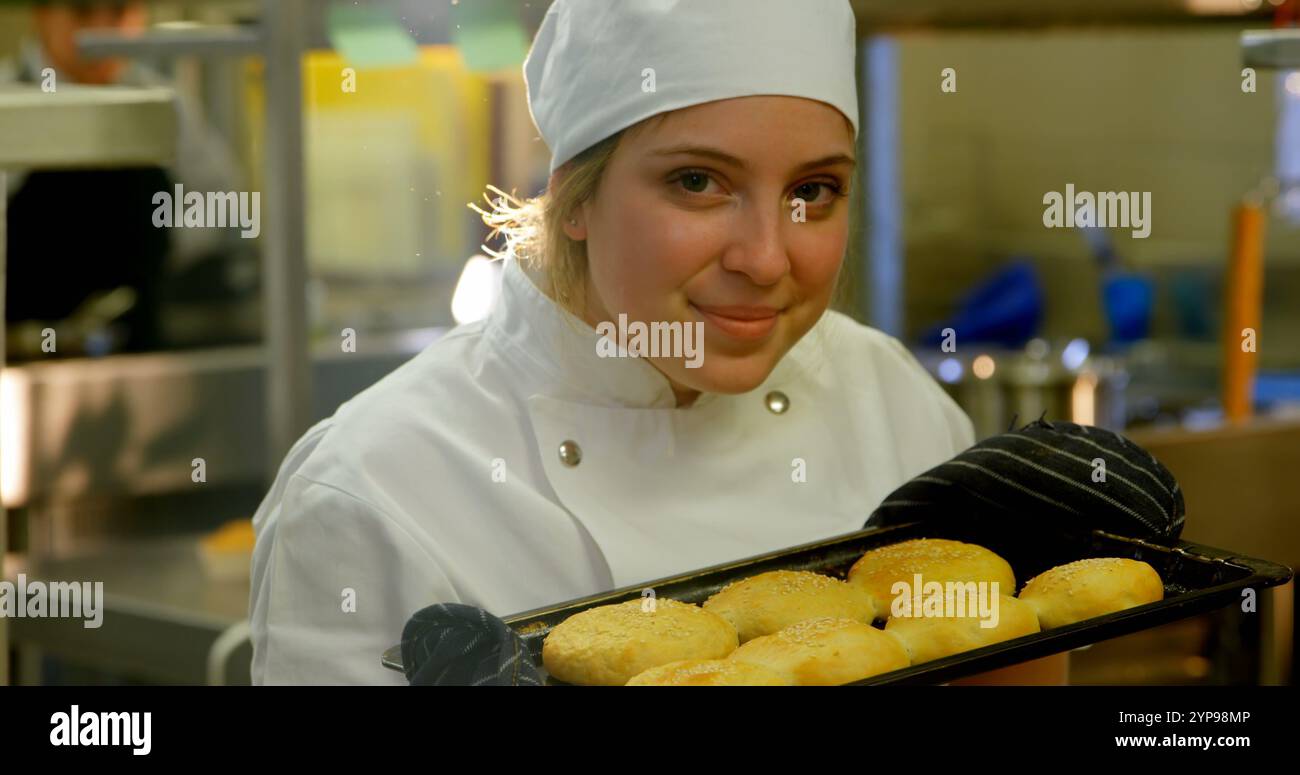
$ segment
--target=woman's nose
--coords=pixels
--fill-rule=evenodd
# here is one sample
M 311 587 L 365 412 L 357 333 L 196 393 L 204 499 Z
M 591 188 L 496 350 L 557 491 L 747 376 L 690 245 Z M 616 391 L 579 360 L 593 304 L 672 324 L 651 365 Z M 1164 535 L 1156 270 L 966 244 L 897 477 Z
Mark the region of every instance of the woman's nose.
M 789 218 L 789 212 L 782 208 L 773 209 L 748 206 L 737 223 L 738 234 L 723 256 L 722 264 L 725 269 L 746 274 L 754 284 L 765 286 L 775 284 L 789 272 L 790 267 L 783 235 L 785 224 L 784 219 Z

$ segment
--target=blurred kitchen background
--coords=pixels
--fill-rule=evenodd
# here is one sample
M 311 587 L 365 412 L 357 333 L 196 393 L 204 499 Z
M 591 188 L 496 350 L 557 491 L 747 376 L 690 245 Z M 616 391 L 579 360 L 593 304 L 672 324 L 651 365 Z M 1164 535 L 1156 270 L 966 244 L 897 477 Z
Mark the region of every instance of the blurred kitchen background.
M 487 231 L 467 203 L 481 202 L 486 184 L 530 196 L 543 189 L 549 155 L 530 122 L 519 65 L 549 3 L 517 0 L 284 0 L 32 3 L 0 0 L 0 170 L 4 178 L 5 356 L 0 386 L 0 473 L 5 579 L 104 580 L 108 606 L 101 630 L 83 629 L 79 620 L 0 618 L 0 683 L 247 683 L 248 523 L 282 455 L 303 430 L 454 326 L 490 308 L 497 268 L 482 258 Z M 1297 0 L 984 0 L 856 0 L 863 137 L 844 310 L 903 339 L 970 414 L 981 437 L 1045 415 L 1122 430 L 1170 466 L 1185 490 L 1189 514 L 1183 538 L 1295 566 L 1300 559 L 1300 39 Z M 1100 644 L 1073 655 L 1073 683 L 1291 683 L 1295 656 L 1293 584 L 1261 595 L 1260 613 L 1223 612 Z M 153 229 L 151 196 L 180 184 L 184 191 L 261 192 L 261 235 L 241 240 L 236 229 Z M 1074 190 L 1151 192 L 1150 237 L 1134 239 L 1128 229 L 1045 228 L 1043 196 Z M 1242 328 L 1255 331 L 1255 353 L 1240 347 Z

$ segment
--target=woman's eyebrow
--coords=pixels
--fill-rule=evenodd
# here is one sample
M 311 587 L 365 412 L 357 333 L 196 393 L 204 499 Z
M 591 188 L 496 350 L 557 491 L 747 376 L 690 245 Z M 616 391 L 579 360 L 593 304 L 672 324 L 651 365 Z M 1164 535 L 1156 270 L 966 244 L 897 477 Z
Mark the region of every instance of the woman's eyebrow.
M 740 169 L 748 169 L 745 161 L 714 147 L 686 145 L 667 148 L 655 151 L 651 154 L 655 156 L 692 155 L 707 157 Z M 856 167 L 856 159 L 850 155 L 839 153 L 803 163 L 795 167 L 793 171 L 797 173 L 810 169 L 841 164 L 847 164 L 851 167 Z

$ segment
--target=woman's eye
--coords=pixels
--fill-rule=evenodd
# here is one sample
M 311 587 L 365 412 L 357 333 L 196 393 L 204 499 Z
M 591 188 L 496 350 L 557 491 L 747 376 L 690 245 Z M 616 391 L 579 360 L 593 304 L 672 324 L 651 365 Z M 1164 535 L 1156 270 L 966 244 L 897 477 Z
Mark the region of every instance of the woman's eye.
M 803 184 L 795 188 L 792 193 L 795 198 L 801 199 L 808 203 L 818 203 L 819 194 L 826 193 L 830 195 L 822 204 L 829 203 L 842 194 L 842 190 L 839 185 L 828 181 L 816 181 Z
M 812 181 L 798 186 L 791 191 L 791 197 L 802 199 L 809 205 L 828 206 L 836 199 L 844 195 L 842 187 L 835 181 Z M 715 182 L 709 173 L 697 170 L 687 170 L 677 175 L 672 181 L 686 192 L 693 194 L 706 194 L 711 184 Z
M 684 189 L 692 193 L 703 193 L 707 190 L 710 180 L 709 175 L 705 173 L 696 171 L 687 171 L 678 176 L 676 180 L 681 184 Z

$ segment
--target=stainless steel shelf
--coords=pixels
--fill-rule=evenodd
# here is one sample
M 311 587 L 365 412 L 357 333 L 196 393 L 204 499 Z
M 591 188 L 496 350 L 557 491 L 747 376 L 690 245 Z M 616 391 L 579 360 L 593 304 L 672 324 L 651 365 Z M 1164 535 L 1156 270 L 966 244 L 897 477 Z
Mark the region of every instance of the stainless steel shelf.
M 1300 68 L 1300 29 L 1278 29 L 1274 30 L 1248 31 L 1243 33 L 1241 39 L 1243 62 L 1245 66 L 1266 69 L 1281 69 Z
M 36 86 L 0 86 L 0 164 L 22 167 L 117 166 L 140 164 L 168 164 L 175 158 L 177 125 L 174 91 L 163 88 L 98 87 L 59 84 L 56 91 L 47 93 Z
M 266 143 L 264 172 L 266 227 L 260 239 L 263 249 L 262 275 L 268 382 L 266 423 L 269 466 L 265 475 L 273 479 L 280 460 L 309 425 L 306 405 L 311 393 L 309 344 L 306 299 L 305 212 L 301 59 L 307 47 L 306 26 L 314 7 L 306 0 L 259 0 L 260 17 L 256 27 L 223 27 L 205 26 L 157 28 L 137 37 L 85 34 L 78 36 L 78 50 L 87 56 L 114 54 L 139 58 L 260 55 L 265 62 L 266 118 Z
M 76 37 L 79 53 L 90 58 L 120 56 L 166 58 L 194 56 L 204 57 L 247 56 L 263 52 L 263 43 L 259 29 L 236 26 L 196 26 L 154 28 L 143 34 L 129 35 L 98 31 L 83 32 Z

